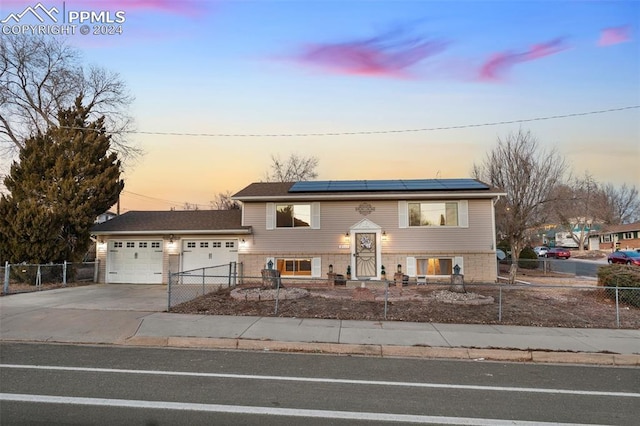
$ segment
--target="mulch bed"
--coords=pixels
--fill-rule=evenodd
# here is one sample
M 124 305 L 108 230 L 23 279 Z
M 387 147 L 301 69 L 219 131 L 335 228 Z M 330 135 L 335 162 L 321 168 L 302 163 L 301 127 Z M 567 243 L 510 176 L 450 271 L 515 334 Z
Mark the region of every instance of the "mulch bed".
M 401 294 L 416 293 L 410 300 L 394 300 L 392 296 L 387 305 L 386 319 L 384 301 L 357 300 L 353 297 L 355 289 L 311 290 L 309 297 L 292 300 L 279 300 L 277 316 L 274 301 L 236 300 L 230 296 L 231 289 L 225 288 L 171 308 L 171 312 L 187 314 L 255 316 L 268 316 L 351 320 L 424 322 L 470 324 L 493 324 L 551 327 L 596 328 L 617 328 L 615 302 L 605 297 L 600 289 L 511 286 L 502 286 L 502 292 L 498 286 L 467 286 L 467 290 L 486 297 L 492 297 L 495 302 L 488 304 L 457 304 L 445 303 L 434 296 L 449 286 L 429 285 L 404 287 Z M 621 305 L 620 314 L 620 328 L 640 328 L 640 311 L 637 307 Z M 343 297 L 327 297 L 327 292 L 343 291 Z M 502 302 L 501 313 L 499 301 L 501 297 Z

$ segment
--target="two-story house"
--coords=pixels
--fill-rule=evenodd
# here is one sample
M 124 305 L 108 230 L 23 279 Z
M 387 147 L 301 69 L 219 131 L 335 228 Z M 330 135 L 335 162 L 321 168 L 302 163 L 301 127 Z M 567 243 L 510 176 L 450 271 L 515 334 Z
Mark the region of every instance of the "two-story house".
M 168 282 L 168 272 L 212 266 L 231 261 L 241 262 L 244 277 L 258 277 L 269 264 L 287 277 L 326 278 L 330 265 L 334 272 L 345 275 L 349 272 L 354 280 L 381 279 L 383 268 L 391 279 L 398 268 L 405 274 L 420 280 L 447 279 L 458 265 L 467 282 L 495 282 L 497 277 L 494 204 L 503 192 L 474 179 L 426 179 L 422 180 L 383 180 L 315 181 L 280 183 L 252 183 L 231 197 L 242 204 L 242 211 L 128 212 L 92 229 L 98 240 L 97 257 L 101 261 L 100 282 Z
M 468 281 L 494 282 L 497 277 L 494 204 L 502 193 L 481 182 L 471 179 L 427 179 L 419 180 L 318 181 L 290 183 L 253 183 L 231 197 L 242 203 L 242 225 L 251 227 L 253 233 L 240 249 L 238 259 L 243 263 L 245 275 L 257 276 L 269 261 L 283 276 L 324 277 L 330 265 L 335 272 L 345 274 L 350 271 L 352 279 L 381 279 L 383 268 L 392 276 L 398 268 L 411 277 L 443 278 L 451 275 L 456 264 Z

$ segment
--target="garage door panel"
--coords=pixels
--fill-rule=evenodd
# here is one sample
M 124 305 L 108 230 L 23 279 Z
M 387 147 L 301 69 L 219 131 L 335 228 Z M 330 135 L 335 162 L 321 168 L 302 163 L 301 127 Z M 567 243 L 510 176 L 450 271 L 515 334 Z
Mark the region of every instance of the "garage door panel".
M 153 240 L 137 240 L 133 241 L 110 241 L 107 262 L 107 280 L 111 283 L 123 283 L 158 284 L 162 283 L 162 263 L 163 257 L 161 241 Z
M 224 275 L 228 274 L 228 270 L 224 268 L 205 270 L 205 277 L 202 277 L 202 268 L 210 268 L 216 266 L 227 265 L 231 262 L 238 262 L 237 249 L 238 241 L 231 239 L 209 239 L 205 240 L 187 240 L 183 241 L 182 267 L 182 271 L 186 272 L 191 271 L 194 276 L 198 276 L 206 282 L 216 283 L 221 279 L 218 277 L 207 277 L 206 274 L 215 275 Z

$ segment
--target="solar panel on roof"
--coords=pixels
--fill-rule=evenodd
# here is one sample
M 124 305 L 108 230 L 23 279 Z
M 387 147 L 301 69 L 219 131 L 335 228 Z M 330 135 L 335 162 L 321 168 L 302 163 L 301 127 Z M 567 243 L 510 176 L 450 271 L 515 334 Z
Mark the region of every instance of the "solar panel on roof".
M 450 190 L 468 190 L 489 189 L 489 186 L 477 181 L 473 179 L 415 179 L 411 180 L 356 180 L 334 181 L 311 181 L 297 182 L 289 188 L 289 192 L 345 192 L 388 191 L 427 191 Z

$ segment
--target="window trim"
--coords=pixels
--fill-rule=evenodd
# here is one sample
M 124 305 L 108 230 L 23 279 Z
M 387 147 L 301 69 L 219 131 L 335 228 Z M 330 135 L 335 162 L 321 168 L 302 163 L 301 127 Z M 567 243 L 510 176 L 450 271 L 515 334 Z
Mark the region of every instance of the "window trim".
M 460 268 L 460 274 L 464 274 L 464 259 L 462 256 L 448 255 L 437 255 L 422 254 L 414 256 L 408 256 L 406 259 L 406 267 L 407 275 L 412 276 L 439 278 L 450 277 L 453 273 L 453 269 L 457 264 Z M 429 275 L 418 274 L 418 260 L 425 260 L 428 259 L 449 259 L 452 261 L 451 266 L 451 274 Z
M 274 263 L 275 269 L 279 270 L 281 276 L 292 277 L 312 277 L 313 271 L 312 258 L 302 257 L 289 258 L 277 257 Z M 306 274 L 307 270 L 302 270 L 300 267 L 303 262 L 308 262 L 309 268 Z M 287 271 L 287 263 L 289 263 L 291 262 L 294 268 L 291 272 Z M 278 266 L 279 262 L 282 262 L 282 270 Z
M 283 201 L 285 202 L 271 203 L 266 203 L 266 229 L 269 230 L 298 229 L 320 229 L 320 202 L 311 202 L 307 203 L 303 202 L 295 202 Z M 306 205 L 310 206 L 310 226 L 277 227 L 277 216 L 276 211 L 278 205 Z
M 424 200 L 402 200 L 398 202 L 398 224 L 399 228 L 424 229 L 448 229 L 467 228 L 469 227 L 469 223 L 468 200 L 453 200 L 449 199 L 435 200 Z M 409 218 L 409 204 L 421 203 L 453 203 L 457 203 L 457 219 L 458 225 L 431 226 L 411 226 Z
M 311 260 L 311 275 L 280 275 L 289 278 L 320 278 L 322 273 L 321 268 L 321 257 L 301 257 L 292 256 L 290 257 L 267 257 L 265 261 L 265 269 L 267 268 L 270 261 L 273 263 L 273 268 L 277 270 L 277 264 L 278 260 Z
M 276 229 L 289 229 L 304 228 L 306 229 L 311 228 L 311 219 L 312 215 L 310 203 L 275 203 L 275 225 Z M 291 226 L 278 226 L 279 210 L 282 208 L 286 209 L 291 207 L 291 217 L 286 217 L 282 212 L 280 217 L 284 217 L 284 221 L 288 222 L 291 220 Z M 305 208 L 305 210 L 308 210 L 308 222 L 300 219 L 301 212 L 299 210 L 296 214 L 296 208 L 300 209 Z M 296 225 L 296 219 L 305 224 L 303 225 Z

